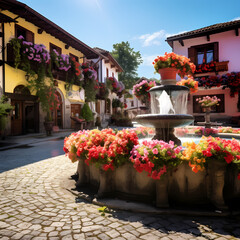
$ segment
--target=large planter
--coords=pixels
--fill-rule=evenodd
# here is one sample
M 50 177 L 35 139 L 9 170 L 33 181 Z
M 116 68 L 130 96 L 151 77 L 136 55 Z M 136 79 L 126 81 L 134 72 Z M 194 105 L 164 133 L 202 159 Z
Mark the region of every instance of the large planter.
M 168 196 L 168 175 L 166 174 L 167 175 L 161 176 L 160 180 L 157 180 L 156 183 L 156 206 L 162 208 L 167 208 L 169 207 Z
M 178 72 L 178 69 L 174 68 L 161 68 L 163 69 L 159 69 L 158 72 L 161 76 L 161 82 L 164 82 L 164 85 L 172 84 L 175 85 L 176 83 L 176 76 Z M 170 81 L 171 80 L 173 81 Z
M 157 207 L 164 208 L 171 206 L 194 207 L 207 206 L 209 207 L 211 203 L 216 209 L 223 210 L 227 209 L 226 200 L 228 204 L 235 203 L 239 210 L 240 188 L 240 182 L 237 178 L 237 169 L 233 167 L 231 168 L 225 163 L 214 160 L 209 163 L 207 170 L 201 171 L 194 173 L 188 165 L 188 162 L 184 162 L 178 167 L 177 171 L 169 172 L 159 180 L 155 180 L 149 177 L 147 172 L 138 173 L 130 162 L 129 162 L 113 170 L 103 171 L 102 169 L 96 168 L 94 164 L 86 165 L 84 161 L 80 160 L 78 164 L 78 173 L 79 177 L 76 186 L 94 187 L 98 198 L 107 197 L 117 197 L 122 199 L 143 202 L 152 204 L 154 201 Z
M 222 162 L 217 160 L 218 159 L 214 159 L 208 162 L 208 197 L 215 207 L 221 210 L 224 210 L 228 208 L 226 205 L 224 198 L 223 191 L 225 183 L 225 176 L 227 164 L 226 162 Z
M 50 136 L 52 133 L 53 128 L 54 124 L 54 122 L 52 121 L 45 121 L 44 124 L 45 129 L 47 136 Z

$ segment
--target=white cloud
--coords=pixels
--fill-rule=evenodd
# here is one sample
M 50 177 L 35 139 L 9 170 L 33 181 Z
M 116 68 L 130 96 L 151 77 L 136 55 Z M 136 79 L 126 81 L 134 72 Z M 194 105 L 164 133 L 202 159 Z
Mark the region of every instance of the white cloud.
M 152 33 L 153 34 L 145 34 L 139 37 L 139 38 L 143 43 L 143 45 L 144 47 L 154 45 L 160 45 L 162 41 L 166 39 L 167 34 L 165 30 L 160 30 L 160 31 Z
M 187 32 L 189 31 L 179 31 L 181 32 L 170 34 L 171 33 L 166 34 L 166 38 L 169 37 L 176 35 L 182 34 Z
M 235 21 L 240 20 L 240 17 L 237 17 L 233 19 L 230 21 Z
M 142 65 L 145 66 L 153 66 L 152 61 L 153 63 L 154 59 L 159 55 L 157 53 L 156 55 L 144 56 L 142 56 L 143 61 Z

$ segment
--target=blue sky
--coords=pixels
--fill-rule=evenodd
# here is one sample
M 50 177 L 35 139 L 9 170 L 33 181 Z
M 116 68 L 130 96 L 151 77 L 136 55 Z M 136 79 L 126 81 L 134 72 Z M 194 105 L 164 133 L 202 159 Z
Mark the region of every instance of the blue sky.
M 154 69 L 151 63 L 155 57 L 171 51 L 171 49 L 165 41 L 166 37 L 170 35 L 177 34 L 184 31 L 188 31 L 218 23 L 230 21 L 236 19 L 240 19 L 240 0 L 203 0 L 199 1 L 195 0 L 42 0 L 38 1 L 34 0 L 20 0 L 70 33 L 91 47 L 99 47 L 112 52 L 113 44 L 125 41 L 129 41 L 131 47 L 140 52 L 144 61 L 140 66 L 138 70 L 139 77 L 144 76 L 148 78 L 154 77 L 159 79 L 159 75 L 154 73 Z

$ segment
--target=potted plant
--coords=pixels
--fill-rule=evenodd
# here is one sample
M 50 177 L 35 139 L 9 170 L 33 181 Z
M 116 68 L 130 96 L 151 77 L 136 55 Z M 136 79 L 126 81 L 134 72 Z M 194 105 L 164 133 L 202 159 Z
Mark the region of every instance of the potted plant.
M 147 107 L 149 107 L 150 103 L 150 95 L 148 91 L 153 87 L 157 85 L 156 84 L 155 81 L 150 81 L 144 80 L 139 83 L 133 86 L 133 93 L 142 103 L 146 104 Z
M 207 128 L 211 128 L 210 115 L 211 109 L 212 111 L 211 107 L 214 106 L 219 105 L 219 101 L 222 101 L 215 96 L 211 97 L 209 96 L 205 96 L 202 98 L 197 98 L 196 101 L 200 104 L 202 108 L 205 113 L 205 127 Z
M 176 74 L 178 73 L 182 78 L 186 75 L 193 75 L 194 72 L 196 68 L 194 64 L 190 62 L 190 59 L 184 56 L 176 54 L 172 52 L 173 53 L 166 53 L 162 56 L 158 56 L 153 62 L 154 67 L 156 72 L 160 73 L 161 74 L 161 78 L 162 80 L 167 79 L 176 79 Z
M 83 106 L 82 110 L 81 111 L 81 118 L 85 119 L 87 123 L 87 127 L 88 129 L 91 128 L 92 124 L 92 123 L 94 119 L 93 113 L 87 103 L 86 102 Z
M 176 83 L 178 84 L 176 85 L 184 86 L 188 87 L 190 91 L 190 93 L 196 93 L 198 90 L 198 81 L 195 81 L 192 76 L 188 76 L 186 79 L 182 79 Z
M 108 77 L 106 80 L 107 87 L 114 93 L 115 93 L 119 96 L 117 97 L 122 97 L 123 92 L 124 94 L 125 87 L 123 83 L 119 81 L 114 77 Z

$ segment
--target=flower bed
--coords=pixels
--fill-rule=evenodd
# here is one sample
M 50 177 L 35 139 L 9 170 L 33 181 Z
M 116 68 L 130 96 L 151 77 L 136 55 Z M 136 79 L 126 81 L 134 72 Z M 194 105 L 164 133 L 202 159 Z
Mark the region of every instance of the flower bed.
M 182 137 L 190 135 L 199 135 L 197 136 L 206 135 L 216 135 L 221 136 L 217 134 L 221 133 L 219 134 L 223 133 L 240 134 L 240 129 L 235 129 L 231 127 L 222 127 L 214 128 L 196 127 L 190 127 L 188 128 L 175 128 L 175 135 L 179 137 Z
M 240 177 L 237 171 L 240 171 L 240 142 L 236 140 L 226 140 L 210 137 L 206 138 L 202 138 L 199 144 L 193 143 L 186 143 L 186 148 L 181 152 L 181 147 L 174 146 L 173 141 L 168 143 L 156 140 L 144 141 L 140 145 L 135 129 L 124 129 L 120 131 L 114 131 L 111 129 L 98 130 L 94 130 L 80 131 L 72 134 L 64 140 L 64 150 L 67 156 L 73 161 L 79 161 L 78 170 L 79 178 L 77 184 L 78 186 L 88 183 L 97 186 L 99 196 L 111 195 L 128 197 L 134 200 L 149 200 L 153 201 L 156 196 L 156 205 L 160 207 L 167 207 L 169 198 L 170 203 L 181 204 L 187 203 L 192 204 L 207 204 L 212 203 L 218 208 L 226 207 L 224 200 L 224 196 L 223 189 L 224 185 L 230 189 L 234 189 L 233 193 L 230 197 L 240 199 L 240 181 L 236 182 Z M 232 176 L 231 180 L 225 178 L 225 176 Z M 213 188 L 214 194 L 209 195 Z M 214 169 L 218 164 L 222 165 Z M 218 179 L 221 175 L 221 181 Z M 228 164 L 231 168 L 227 168 Z

